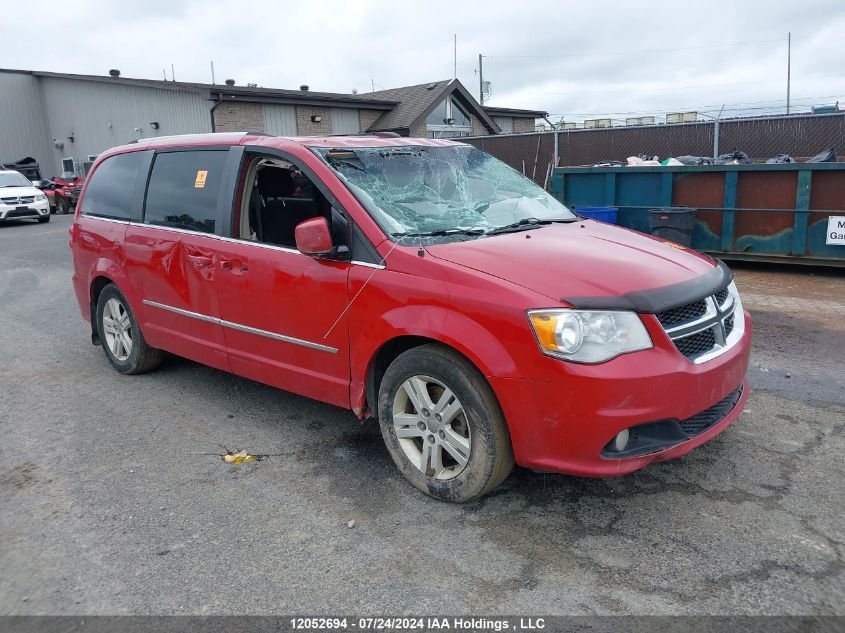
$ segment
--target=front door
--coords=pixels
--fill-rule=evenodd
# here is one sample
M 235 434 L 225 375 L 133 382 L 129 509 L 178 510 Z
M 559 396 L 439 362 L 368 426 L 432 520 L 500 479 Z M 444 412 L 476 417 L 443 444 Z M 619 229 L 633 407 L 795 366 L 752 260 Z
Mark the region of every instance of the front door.
M 235 240 L 222 240 L 220 244 L 217 283 L 221 317 L 232 371 L 249 378 L 315 399 L 345 407 L 349 407 L 349 368 L 346 314 L 348 263 L 320 260 L 306 256 L 293 249 Z
M 216 274 L 221 319 L 232 371 L 243 376 L 315 399 L 349 408 L 349 363 L 346 306 L 349 262 L 312 258 L 295 249 L 295 226 L 303 220 L 319 216 L 331 218 L 332 205 L 321 187 L 296 166 L 291 157 L 247 154 L 242 166 L 242 190 L 236 207 L 229 237 L 220 239 L 218 268 Z

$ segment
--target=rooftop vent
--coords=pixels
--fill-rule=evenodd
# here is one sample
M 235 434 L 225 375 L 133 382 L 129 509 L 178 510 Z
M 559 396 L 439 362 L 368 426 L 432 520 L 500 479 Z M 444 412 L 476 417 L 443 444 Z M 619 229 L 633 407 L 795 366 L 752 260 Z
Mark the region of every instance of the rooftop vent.
M 433 90 L 438 85 L 437 82 L 435 82 L 428 84 L 426 87 L 427 90 Z
M 108 74 L 112 77 L 116 78 L 120 76 L 121 72 L 119 69 L 110 69 Z
M 304 84 L 299 87 L 300 91 L 307 91 L 309 90 L 309 86 Z
M 235 84 L 235 80 L 233 79 L 227 79 L 226 78 L 225 83 L 227 86 L 234 86 Z

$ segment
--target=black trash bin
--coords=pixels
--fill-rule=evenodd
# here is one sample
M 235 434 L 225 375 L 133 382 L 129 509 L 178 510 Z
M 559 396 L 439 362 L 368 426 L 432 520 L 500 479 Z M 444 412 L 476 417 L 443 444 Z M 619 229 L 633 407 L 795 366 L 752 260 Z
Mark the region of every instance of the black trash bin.
M 686 207 L 669 207 L 665 208 L 649 209 L 649 217 L 651 233 L 656 236 L 688 247 L 692 246 L 693 232 L 695 221 L 695 216 L 697 209 Z

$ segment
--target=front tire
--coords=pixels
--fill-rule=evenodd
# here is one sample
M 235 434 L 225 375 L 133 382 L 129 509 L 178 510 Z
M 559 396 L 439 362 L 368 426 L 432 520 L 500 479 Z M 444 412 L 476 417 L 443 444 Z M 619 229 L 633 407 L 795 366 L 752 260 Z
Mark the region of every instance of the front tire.
M 49 214 L 48 215 L 36 218 L 39 223 L 46 223 L 50 221 L 51 217 Z
M 441 500 L 461 503 L 476 499 L 495 489 L 509 474 L 513 466 L 513 454 L 505 419 L 491 388 L 479 371 L 462 356 L 447 348 L 434 344 L 411 349 L 398 356 L 386 371 L 380 385 L 378 403 L 379 421 L 384 441 L 395 464 L 412 485 L 423 492 Z
M 116 370 L 124 374 L 137 374 L 153 370 L 161 363 L 164 353 L 160 350 L 150 347 L 146 342 L 126 299 L 114 284 L 109 284 L 101 292 L 98 299 L 96 314 L 99 338 L 107 358 Z

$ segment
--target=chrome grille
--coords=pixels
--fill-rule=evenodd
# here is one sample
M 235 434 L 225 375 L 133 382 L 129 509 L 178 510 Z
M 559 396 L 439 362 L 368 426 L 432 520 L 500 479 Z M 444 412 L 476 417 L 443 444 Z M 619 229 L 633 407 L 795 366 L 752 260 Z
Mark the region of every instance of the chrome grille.
M 742 328 L 737 328 L 734 313 L 741 305 L 738 295 L 729 286 L 714 294 L 690 303 L 663 311 L 655 315 L 678 350 L 689 360 L 696 363 L 704 362 L 726 351 L 742 337 Z
M 11 197 L 6 197 L 0 198 L 3 204 L 8 205 L 21 205 L 30 204 L 34 202 L 34 196 L 13 196 Z

